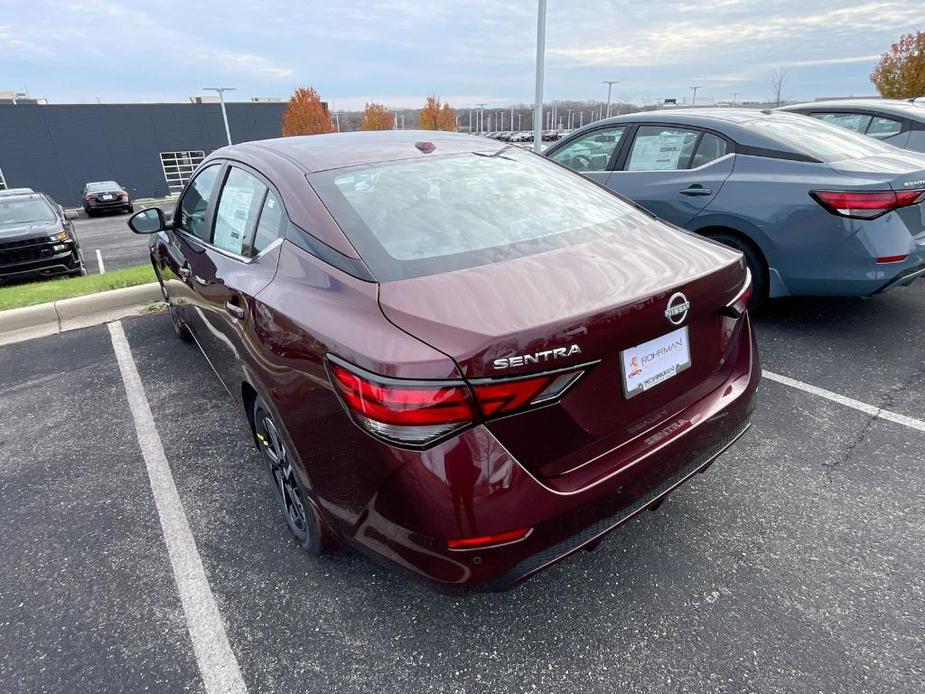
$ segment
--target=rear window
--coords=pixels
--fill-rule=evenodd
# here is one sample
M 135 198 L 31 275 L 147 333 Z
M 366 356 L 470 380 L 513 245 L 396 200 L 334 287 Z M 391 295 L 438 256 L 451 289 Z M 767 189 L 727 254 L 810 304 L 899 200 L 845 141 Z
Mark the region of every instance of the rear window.
M 121 186 L 115 181 L 104 181 L 102 182 L 98 182 L 88 183 L 86 187 L 87 192 L 98 192 L 120 190 Z
M 636 208 L 582 177 L 530 153 L 511 147 L 492 155 L 473 153 L 433 157 L 327 171 L 310 176 L 310 181 L 377 279 L 385 281 L 414 277 L 509 260 L 616 233 L 621 227 L 614 222 L 643 215 Z
M 796 151 L 804 153 L 824 162 L 830 162 L 895 152 L 894 147 L 880 143 L 873 139 L 850 131 L 844 128 L 802 116 L 781 116 L 754 120 L 749 123 L 750 128 L 780 141 Z
M 5 226 L 28 223 L 42 223 L 53 222 L 57 220 L 57 216 L 52 208 L 44 199 L 38 198 L 7 200 L 0 199 L 0 226 Z

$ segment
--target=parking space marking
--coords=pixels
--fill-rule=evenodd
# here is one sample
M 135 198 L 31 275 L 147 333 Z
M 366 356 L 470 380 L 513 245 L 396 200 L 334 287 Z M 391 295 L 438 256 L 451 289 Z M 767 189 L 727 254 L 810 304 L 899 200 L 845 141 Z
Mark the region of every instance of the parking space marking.
M 105 274 L 105 269 L 102 256 L 100 249 L 96 249 L 96 254 L 98 265 L 99 270 L 99 274 Z
M 193 646 L 195 656 L 206 690 L 210 694 L 243 693 L 247 691 L 237 660 L 230 646 L 221 616 L 213 595 L 173 477 L 121 322 L 109 323 L 111 339 L 135 425 L 137 439 L 142 452 L 176 583 Z
M 763 371 L 763 376 L 768 379 L 829 400 L 842 405 L 865 413 L 869 415 L 899 424 L 925 433 L 925 421 L 892 412 L 877 406 L 872 405 L 782 375 L 767 371 Z

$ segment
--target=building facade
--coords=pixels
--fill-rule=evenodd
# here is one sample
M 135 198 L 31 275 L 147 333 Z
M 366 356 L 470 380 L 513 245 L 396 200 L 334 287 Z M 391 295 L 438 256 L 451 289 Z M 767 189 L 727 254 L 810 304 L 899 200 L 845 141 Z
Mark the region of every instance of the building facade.
M 28 187 L 48 193 L 66 207 L 79 205 L 82 188 L 88 181 L 115 180 L 125 187 L 133 197 L 160 197 L 180 190 L 202 158 L 227 143 L 220 105 L 212 103 L 127 104 L 0 104 L 0 187 Z M 226 105 L 232 141 L 236 143 L 280 136 L 282 115 L 286 104 L 270 102 L 233 102 Z

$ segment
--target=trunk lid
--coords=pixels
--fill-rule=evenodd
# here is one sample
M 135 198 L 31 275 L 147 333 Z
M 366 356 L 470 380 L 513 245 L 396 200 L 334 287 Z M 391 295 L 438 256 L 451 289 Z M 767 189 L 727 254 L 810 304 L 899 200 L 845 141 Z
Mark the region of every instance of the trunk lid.
M 746 273 L 737 252 L 647 218 L 613 236 L 498 263 L 381 284 L 379 301 L 384 315 L 398 326 L 453 358 L 469 381 L 527 375 L 586 363 L 591 366 L 558 403 L 489 421 L 486 425 L 522 464 L 541 477 L 559 476 L 653 428 L 721 384 L 731 333 L 728 319 L 718 313 L 741 289 Z M 621 352 L 685 327 L 687 331 L 691 365 L 657 386 L 627 398 L 624 392 Z M 682 292 L 690 303 L 688 314 L 676 326 L 666 316 L 667 303 L 676 292 Z

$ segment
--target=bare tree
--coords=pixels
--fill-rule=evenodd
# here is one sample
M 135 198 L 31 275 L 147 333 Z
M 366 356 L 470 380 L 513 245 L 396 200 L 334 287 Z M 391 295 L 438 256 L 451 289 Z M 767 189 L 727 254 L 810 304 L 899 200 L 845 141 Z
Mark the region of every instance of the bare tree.
M 786 66 L 779 66 L 772 74 L 770 81 L 772 89 L 772 101 L 775 101 L 777 107 L 781 106 L 782 98 L 782 94 L 786 83 L 790 75 L 790 68 Z

